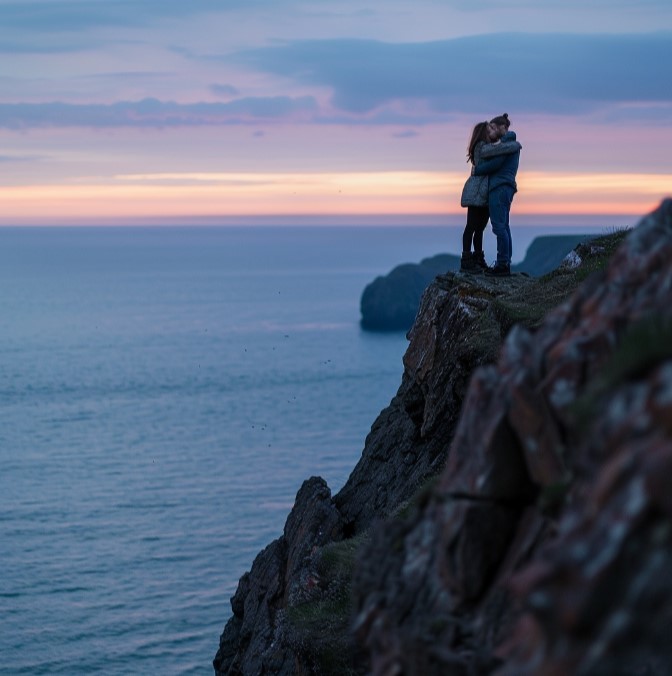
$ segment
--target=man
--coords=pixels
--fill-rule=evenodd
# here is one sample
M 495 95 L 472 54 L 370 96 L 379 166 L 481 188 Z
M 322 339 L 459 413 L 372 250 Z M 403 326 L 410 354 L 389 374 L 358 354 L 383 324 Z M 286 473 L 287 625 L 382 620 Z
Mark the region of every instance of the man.
M 485 270 L 486 274 L 497 276 L 509 276 L 512 252 L 512 242 L 509 224 L 509 216 L 513 195 L 517 192 L 516 177 L 519 165 L 520 151 L 482 161 L 474 169 L 474 175 L 489 175 L 489 186 L 488 203 L 492 228 L 497 240 L 497 260 L 494 266 Z M 510 123 L 507 113 L 503 115 L 493 118 L 490 122 L 491 141 L 501 140 L 503 142 L 516 141 L 516 132 L 509 131 Z

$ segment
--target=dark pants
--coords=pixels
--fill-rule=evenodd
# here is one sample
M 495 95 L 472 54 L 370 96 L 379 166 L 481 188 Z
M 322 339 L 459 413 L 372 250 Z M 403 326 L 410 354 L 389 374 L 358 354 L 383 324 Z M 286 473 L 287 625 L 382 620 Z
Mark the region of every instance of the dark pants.
M 502 185 L 489 192 L 489 202 L 490 216 L 493 232 L 497 239 L 497 264 L 510 265 L 512 256 L 512 241 L 509 223 L 510 208 L 515 192 L 514 188 L 506 185 Z
M 481 252 L 483 249 L 483 233 L 490 217 L 489 209 L 487 206 L 481 207 L 469 206 L 467 209 L 467 220 L 463 236 L 463 252 L 468 254 L 472 249 L 472 242 L 474 252 Z

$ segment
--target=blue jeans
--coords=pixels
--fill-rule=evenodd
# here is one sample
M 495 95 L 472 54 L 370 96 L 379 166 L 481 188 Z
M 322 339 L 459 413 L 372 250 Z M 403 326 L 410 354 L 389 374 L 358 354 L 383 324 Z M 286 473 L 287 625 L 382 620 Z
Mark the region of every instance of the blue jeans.
M 510 265 L 512 256 L 512 242 L 509 221 L 510 208 L 515 192 L 514 187 L 503 185 L 492 190 L 489 194 L 489 202 L 490 218 L 493 232 L 497 239 L 497 264 Z

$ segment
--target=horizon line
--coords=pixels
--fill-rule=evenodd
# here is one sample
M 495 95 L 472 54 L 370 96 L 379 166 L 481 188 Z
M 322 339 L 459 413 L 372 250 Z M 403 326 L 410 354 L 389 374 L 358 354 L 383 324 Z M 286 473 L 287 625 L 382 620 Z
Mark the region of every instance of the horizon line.
M 23 222 L 0 222 L 0 228 L 43 228 L 62 227 L 75 228 L 118 227 L 126 228 L 143 227 L 324 227 L 462 227 L 466 221 L 466 211 L 458 213 L 359 214 L 283 214 L 271 216 L 264 214 L 257 215 L 205 216 L 201 215 L 185 216 L 119 217 L 106 219 L 85 217 L 41 220 L 27 220 Z M 588 227 L 624 227 L 633 226 L 651 211 L 647 211 L 636 215 L 629 213 L 616 214 L 612 213 L 530 213 L 512 214 L 512 227 L 552 227 L 575 226 L 582 222 Z

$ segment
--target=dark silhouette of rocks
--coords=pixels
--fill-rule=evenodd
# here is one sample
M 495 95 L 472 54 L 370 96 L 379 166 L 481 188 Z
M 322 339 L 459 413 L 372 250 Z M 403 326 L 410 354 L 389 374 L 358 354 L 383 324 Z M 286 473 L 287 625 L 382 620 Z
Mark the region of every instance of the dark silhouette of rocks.
M 365 287 L 360 300 L 361 322 L 362 328 L 373 331 L 391 331 L 408 330 L 413 324 L 422 295 L 430 282 L 439 274 L 460 269 L 460 257 L 449 254 L 441 254 L 424 260 L 418 264 L 408 263 L 397 266 L 387 275 L 378 277 Z
M 257 556 L 250 572 L 242 577 L 235 595 L 231 600 L 233 614 L 220 639 L 220 646 L 215 662 L 216 672 L 231 674 L 294 674 L 296 665 L 295 650 L 290 641 L 297 641 L 296 652 L 301 652 L 300 631 L 282 633 L 283 626 L 287 624 L 286 616 L 287 610 L 304 604 L 311 599 L 311 575 L 309 563 L 312 554 L 329 543 L 343 539 L 343 520 L 333 504 L 330 490 L 322 478 L 314 477 L 305 482 L 299 491 L 281 537 L 273 542 Z M 340 626 L 340 634 L 347 634 L 347 627 Z
M 378 277 L 365 287 L 360 300 L 361 324 L 363 329 L 373 331 L 407 331 L 412 326 L 416 316 L 422 295 L 429 284 L 437 275 L 452 271 L 458 271 L 460 267 L 460 256 L 449 254 L 440 254 L 433 257 L 424 259 L 419 263 L 406 263 L 396 267 L 386 275 Z M 560 265 L 563 259 L 580 243 L 591 238 L 587 235 L 552 235 L 535 238 L 529 247 L 522 262 L 513 266 L 512 270 L 532 276 L 540 276 L 553 270 Z
M 594 235 L 580 235 L 551 235 L 536 237 L 529 246 L 525 254 L 525 258 L 519 263 L 512 266 L 512 270 L 537 277 L 544 275 L 556 269 L 570 253 L 580 244 L 595 239 Z
M 672 312 L 672 200 L 667 200 L 633 231 L 613 233 L 579 245 L 565 265 L 539 279 L 517 275 L 502 280 L 449 273 L 437 277 L 425 291 L 412 331 L 400 390 L 372 426 L 361 458 L 343 489 L 333 498 L 322 479 L 310 478 L 301 488 L 282 537 L 260 553 L 232 599 L 233 616 L 226 625 L 215 662 L 216 674 L 521 675 L 672 674 L 672 580 Z

